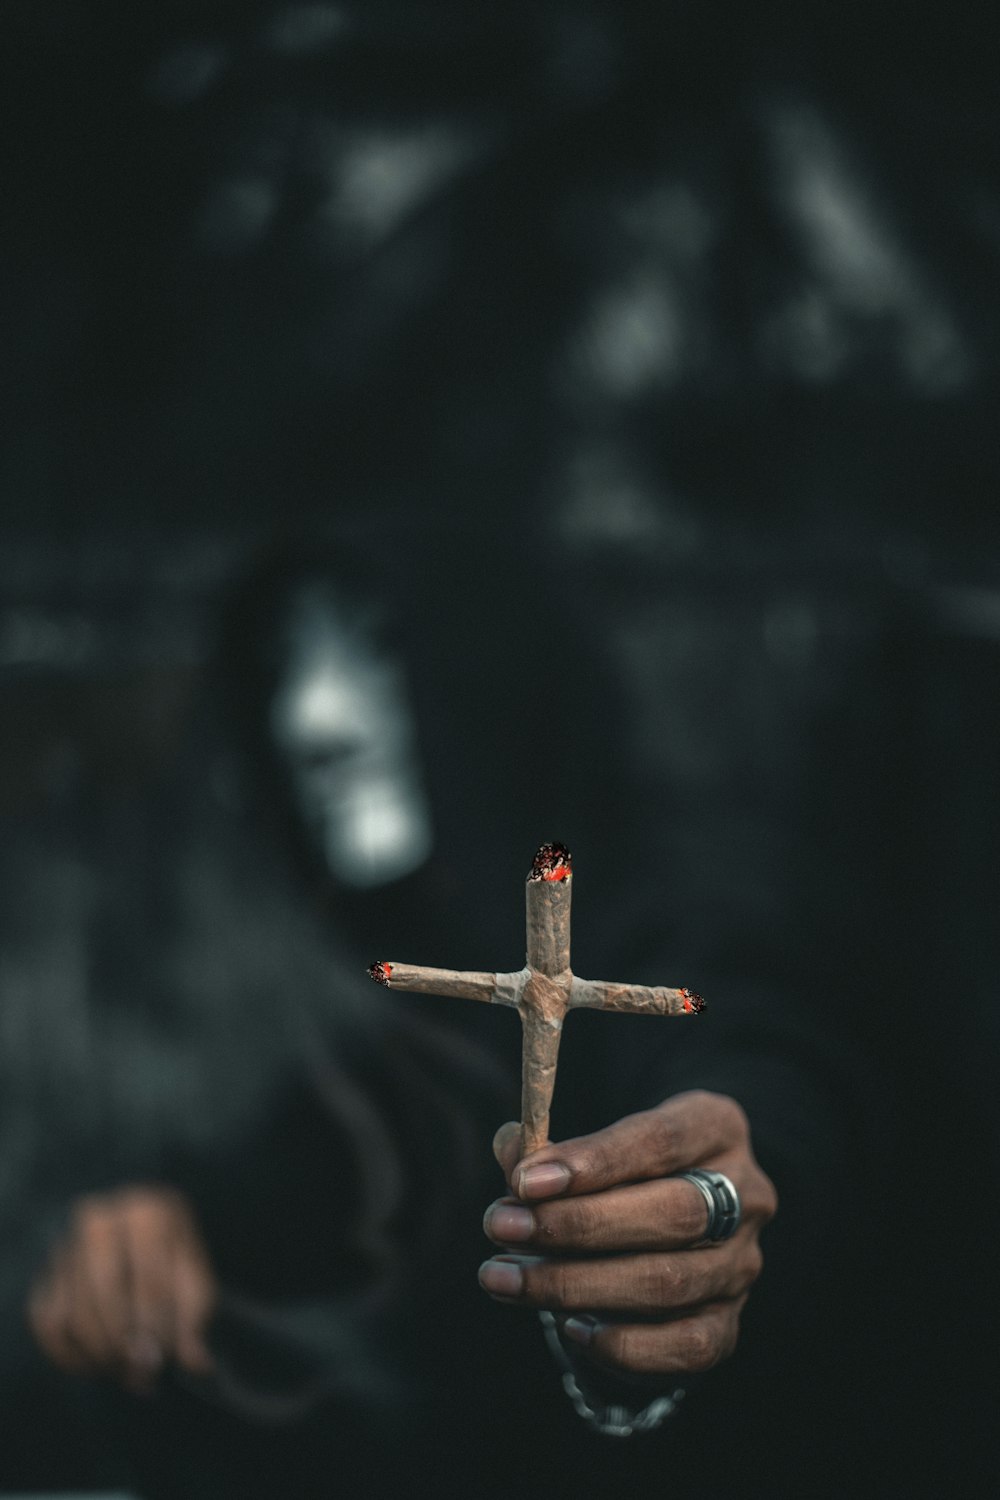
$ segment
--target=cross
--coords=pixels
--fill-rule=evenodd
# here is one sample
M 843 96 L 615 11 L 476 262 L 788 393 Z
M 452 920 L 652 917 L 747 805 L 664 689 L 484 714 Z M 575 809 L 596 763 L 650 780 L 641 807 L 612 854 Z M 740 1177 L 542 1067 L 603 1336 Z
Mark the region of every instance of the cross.
M 570 916 L 572 889 L 571 856 L 562 844 L 543 844 L 537 851 L 526 884 L 526 966 L 515 973 L 460 971 L 384 962 L 374 963 L 368 971 L 373 980 L 393 990 L 458 997 L 509 1006 L 518 1010 L 523 1027 L 521 1129 L 521 1152 L 525 1155 L 546 1144 L 563 1020 L 569 1010 L 579 1008 L 663 1015 L 699 1014 L 705 1007 L 704 999 L 685 988 L 652 987 L 580 979 L 570 970 Z

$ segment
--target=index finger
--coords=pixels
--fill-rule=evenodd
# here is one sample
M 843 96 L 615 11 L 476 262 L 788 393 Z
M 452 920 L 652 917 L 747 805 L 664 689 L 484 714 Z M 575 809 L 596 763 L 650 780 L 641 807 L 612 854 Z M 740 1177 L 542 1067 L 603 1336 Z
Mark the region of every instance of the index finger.
M 653 1109 L 630 1115 L 593 1134 L 547 1145 L 519 1161 L 517 1139 L 508 1131 L 497 1142 L 497 1153 L 515 1195 L 524 1200 L 598 1192 L 614 1186 L 671 1175 L 717 1156 L 747 1134 L 746 1118 L 738 1103 L 727 1097 L 699 1090 L 673 1096 Z

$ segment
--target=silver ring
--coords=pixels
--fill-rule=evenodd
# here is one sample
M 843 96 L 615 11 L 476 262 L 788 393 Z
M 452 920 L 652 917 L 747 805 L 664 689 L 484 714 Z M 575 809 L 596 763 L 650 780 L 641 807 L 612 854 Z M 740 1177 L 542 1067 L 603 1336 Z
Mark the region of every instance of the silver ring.
M 679 1180 L 687 1180 L 693 1183 L 703 1195 L 708 1209 L 708 1224 L 702 1239 L 715 1243 L 724 1241 L 733 1235 L 741 1223 L 742 1207 L 738 1192 L 731 1180 L 724 1173 L 697 1168 L 677 1175 Z

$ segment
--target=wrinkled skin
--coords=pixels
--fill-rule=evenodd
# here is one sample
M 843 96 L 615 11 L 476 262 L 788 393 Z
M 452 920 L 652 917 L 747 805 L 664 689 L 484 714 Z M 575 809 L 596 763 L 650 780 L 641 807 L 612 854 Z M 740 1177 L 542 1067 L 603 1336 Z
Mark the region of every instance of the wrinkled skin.
M 493 1146 L 511 1192 L 488 1208 L 483 1227 L 501 1251 L 480 1269 L 480 1284 L 499 1301 L 553 1311 L 565 1337 L 585 1348 L 589 1359 L 617 1375 L 646 1377 L 707 1370 L 733 1353 L 738 1339 L 740 1313 L 762 1266 L 759 1234 L 777 1211 L 777 1192 L 754 1158 L 746 1116 L 734 1099 L 695 1090 L 669 1099 L 652 1110 L 629 1116 L 592 1135 L 547 1145 L 521 1160 L 518 1125 L 510 1123 L 499 1130 Z M 696 1166 L 724 1172 L 738 1189 L 742 1204 L 742 1224 L 729 1240 L 715 1244 L 702 1243 L 708 1217 L 705 1200 L 694 1184 L 670 1179 Z

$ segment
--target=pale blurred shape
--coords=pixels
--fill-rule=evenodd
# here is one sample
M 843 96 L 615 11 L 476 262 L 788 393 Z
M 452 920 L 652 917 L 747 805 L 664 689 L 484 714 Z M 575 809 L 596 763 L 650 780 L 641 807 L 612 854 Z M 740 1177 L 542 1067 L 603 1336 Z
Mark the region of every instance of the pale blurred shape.
M 662 274 L 654 268 L 637 268 L 626 280 L 604 290 L 590 309 L 576 343 L 573 362 L 584 369 L 593 385 L 611 398 L 629 398 L 672 382 L 681 373 L 683 332 L 676 302 Z
M 300 808 L 335 878 L 356 889 L 374 888 L 410 873 L 424 863 L 432 847 L 432 827 L 415 738 L 415 725 L 402 663 L 378 647 L 372 632 L 373 621 L 337 609 L 330 596 L 314 594 L 303 601 L 295 622 L 289 668 L 272 707 L 272 730 L 290 769 Z
M 884 208 L 876 201 L 876 190 L 837 133 L 813 105 L 774 103 L 764 117 L 777 172 L 777 194 L 804 252 L 813 280 L 790 296 L 765 329 L 764 341 L 806 379 L 825 380 L 841 374 L 855 361 L 888 346 L 908 384 L 930 395 L 945 394 L 965 386 L 971 375 L 971 357 L 953 314 Z
M 481 151 L 482 139 L 476 132 L 443 122 L 396 130 L 387 127 L 350 134 L 331 150 L 330 172 L 332 187 L 321 216 L 338 238 L 369 248 L 388 236 L 440 188 L 456 176 Z

